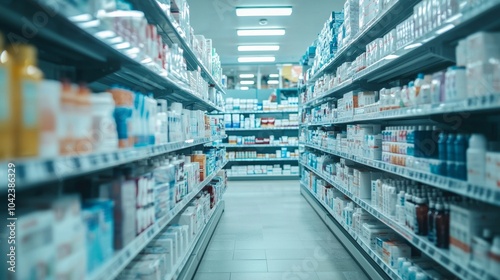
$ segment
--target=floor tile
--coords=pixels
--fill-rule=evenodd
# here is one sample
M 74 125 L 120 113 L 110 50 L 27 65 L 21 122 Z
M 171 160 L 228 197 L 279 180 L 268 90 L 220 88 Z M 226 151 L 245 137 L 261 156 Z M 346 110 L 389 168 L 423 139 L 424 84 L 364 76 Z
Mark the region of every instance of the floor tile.
M 266 254 L 265 250 L 235 250 L 233 259 L 236 260 L 265 260 L 266 258 Z
M 211 240 L 211 241 L 207 249 L 208 250 L 234 250 L 235 245 L 235 241 L 233 240 Z
M 307 257 L 308 251 L 304 249 L 270 249 L 266 250 L 266 256 L 268 260 L 301 260 Z
M 343 280 L 365 280 L 369 279 L 300 193 L 298 181 L 241 181 L 237 182 L 231 181 L 224 198 L 226 203 L 225 211 L 212 238 L 209 248 L 199 266 L 195 280 L 215 279 L 220 280 L 248 280 L 297 280 L 320 280 L 324 279 Z
M 207 250 L 204 255 L 203 258 L 203 260 L 232 260 L 233 258 L 233 250 Z
M 195 275 L 194 280 L 230 280 L 231 274 L 229 273 L 212 273 L 200 272 Z
M 198 268 L 198 272 L 267 272 L 267 264 L 265 260 L 203 260 Z
M 231 280 L 295 280 L 299 279 L 304 280 L 318 280 L 317 275 L 313 272 L 300 273 L 288 272 L 268 272 L 266 273 L 231 273 Z

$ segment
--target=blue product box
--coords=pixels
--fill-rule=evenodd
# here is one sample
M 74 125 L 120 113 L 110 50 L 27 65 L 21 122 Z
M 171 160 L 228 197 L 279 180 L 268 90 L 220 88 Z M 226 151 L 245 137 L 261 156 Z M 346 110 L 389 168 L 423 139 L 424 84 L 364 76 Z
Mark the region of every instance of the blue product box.
M 82 213 L 83 221 L 86 227 L 86 235 L 87 257 L 87 272 L 91 272 L 95 270 L 104 260 L 103 255 L 99 241 L 99 217 L 100 209 L 97 207 L 91 207 L 82 209 Z
M 105 261 L 113 256 L 114 250 L 113 246 L 114 242 L 114 203 L 112 200 L 100 199 L 96 199 L 92 200 L 84 201 L 84 207 L 89 208 L 96 209 L 98 212 L 98 232 L 99 234 L 98 239 L 99 245 L 101 248 L 102 255 L 102 259 Z

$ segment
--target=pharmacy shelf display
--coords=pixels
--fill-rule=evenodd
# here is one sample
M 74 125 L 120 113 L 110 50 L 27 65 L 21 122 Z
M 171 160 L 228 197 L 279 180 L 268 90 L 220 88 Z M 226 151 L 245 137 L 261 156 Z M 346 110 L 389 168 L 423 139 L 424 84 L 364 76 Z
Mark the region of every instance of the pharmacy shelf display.
M 135 240 L 128 244 L 126 247 L 115 253 L 114 257 L 109 260 L 98 269 L 86 278 L 92 280 L 101 280 L 114 279 L 142 250 L 146 245 L 152 241 L 154 237 L 164 229 L 189 203 L 217 174 L 224 167 L 226 163 L 222 163 L 215 172 L 214 172 L 198 185 L 198 187 L 194 190 L 180 202 L 164 217 L 143 233 L 135 238 Z M 174 274 L 178 274 L 181 269 L 182 271 L 182 266 L 178 265 L 172 272 Z M 193 243 L 196 244 L 203 231 L 202 229 Z M 190 255 L 195 245 L 193 245 L 184 258 Z M 174 279 L 172 277 L 176 275 L 170 275 L 170 277 L 164 279 L 167 280 Z M 184 264 L 188 260 L 183 260 Z
M 147 15 L 151 22 L 160 27 L 160 31 L 163 36 L 164 40 L 180 45 L 184 50 L 184 57 L 189 65 L 190 69 L 196 69 L 199 67 L 210 85 L 215 87 L 219 91 L 225 93 L 225 88 L 221 85 L 221 81 L 215 79 L 212 72 L 208 70 L 207 66 L 196 56 L 187 40 L 187 36 L 180 28 L 178 23 L 171 20 L 171 17 L 164 12 L 163 11 L 159 2 L 154 0 L 133 0 L 131 2 Z M 176 5 L 174 0 L 171 4 Z
M 372 267 L 373 264 L 377 264 L 390 278 L 397 280 L 402 279 L 397 273 L 397 271 L 386 264 L 376 252 L 372 249 L 350 228 L 340 221 L 334 218 L 336 216 L 330 207 L 317 197 L 318 195 L 313 192 L 301 181 L 301 193 L 313 207 L 313 208 L 327 224 L 329 227 L 341 241 L 344 246 L 352 253 L 355 252 L 361 256 L 355 256 L 358 261 L 363 264 L 368 261 L 363 257 L 368 256 L 373 260 L 368 266 L 364 265 L 363 267 L 374 271 L 375 273 L 368 274 L 375 279 L 385 279 L 384 275 L 378 272 L 376 268 Z M 365 252 L 365 254 L 361 255 L 361 252 Z
M 235 144 L 221 144 L 217 146 L 228 148 L 267 148 L 284 147 L 297 148 L 300 147 L 296 144 L 254 144 L 256 145 L 250 144 L 237 145 Z
M 347 159 L 351 160 L 357 163 L 377 169 L 425 184 L 444 190 L 455 193 L 481 201 L 495 205 L 500 206 L 500 190 L 493 189 L 488 187 L 473 184 L 463 181 L 447 177 L 424 172 L 417 170 L 380 161 L 353 155 L 349 153 L 336 151 L 312 144 L 308 143 L 302 143 L 304 146 Z
M 300 128 L 295 126 L 293 127 L 281 127 L 265 128 L 259 127 L 261 128 L 226 128 L 226 131 L 266 131 L 285 130 L 297 130 Z
M 496 16 L 500 10 L 500 1 L 485 1 L 477 7 L 449 18 L 446 22 L 408 43 L 402 48 L 384 57 L 349 77 L 345 77 L 341 83 L 322 93 L 316 93 L 314 98 L 308 98 L 306 102 L 302 102 L 302 107 L 316 106 L 320 100 L 326 97 L 341 97 L 344 93 L 361 88 L 376 88 L 392 79 L 403 76 L 407 77 L 422 72 L 451 65 L 455 60 L 453 53 L 449 43 L 463 38 L 479 30 L 488 30 L 499 24 Z M 342 63 L 354 60 L 342 58 L 342 51 L 339 57 L 335 56 L 334 61 L 317 73 L 309 82 L 313 82 L 326 73 L 332 72 Z M 369 32 L 362 32 L 363 50 L 366 44 L 380 37 L 383 33 L 373 36 Z M 412 1 L 408 4 L 404 1 L 395 1 L 401 5 L 411 6 L 421 1 Z M 407 14 L 399 19 L 398 25 L 404 19 L 408 18 L 411 14 Z M 483 97 L 479 100 L 488 106 L 487 97 Z M 360 47 L 348 45 L 345 49 L 355 49 Z M 391 22 L 390 27 L 386 32 L 394 27 Z M 488 24 L 482 24 L 488 18 Z M 382 25 L 388 22 L 380 21 Z M 483 95 L 490 96 L 485 91 Z M 382 17 L 387 16 L 383 13 Z M 394 20 L 398 20 L 397 16 Z
M 451 257 L 449 251 L 437 247 L 425 237 L 417 235 L 406 228 L 390 217 L 380 211 L 371 205 L 371 202 L 365 200 L 357 197 L 347 190 L 347 188 L 338 182 L 332 180 L 330 175 L 325 174 L 301 161 L 300 164 L 339 190 L 347 197 L 357 204 L 360 207 L 369 213 L 374 217 L 385 224 L 413 245 L 420 251 L 423 252 L 438 263 L 462 279 L 472 279 L 476 280 L 485 279 L 495 279 L 483 271 L 478 272 L 477 269 L 458 260 Z M 318 202 L 325 206 L 323 202 L 318 200 Z
M 39 184 L 85 175 L 94 172 L 141 160 L 208 143 L 222 139 L 223 137 L 205 138 L 191 139 L 179 142 L 156 145 L 149 147 L 122 149 L 109 152 L 51 158 L 22 159 L 9 161 L 15 165 L 17 172 L 16 180 L 18 185 L 18 190 L 35 186 Z M 7 162 L 0 163 L 0 171 L 7 175 Z M 3 186 L 0 191 L 6 191 L 7 186 Z
M 44 3 L 44 1 L 22 0 L 0 4 L 0 30 L 5 30 L 11 35 L 21 40 L 26 32 L 26 25 L 33 27 L 36 32 L 28 34 L 30 44 L 34 44 L 40 51 L 40 66 L 48 79 L 57 79 L 61 76 L 60 72 L 69 73 L 63 75 L 78 82 L 83 81 L 89 83 L 92 88 L 98 91 L 103 91 L 113 85 L 120 85 L 144 93 L 154 93 L 155 97 L 159 97 L 183 104 L 192 108 L 211 111 L 216 110 L 222 110 L 215 97 L 209 99 L 208 91 L 204 97 L 185 77 L 181 77 L 175 69 L 171 69 L 167 72 L 151 59 L 146 57 L 140 58 L 140 50 L 132 45 L 113 31 L 106 28 L 102 21 L 84 13 L 72 5 L 60 0 Z M 35 27 L 32 21 L 36 21 L 37 16 L 51 19 L 44 22 L 43 28 Z M 209 84 L 215 84 L 220 93 L 223 89 L 211 76 L 206 75 Z M 69 67 L 63 69 L 55 66 L 63 62 Z M 187 56 L 194 56 L 193 52 L 188 50 L 184 52 Z M 185 45 L 186 50 L 189 46 Z
M 401 1 L 384 1 L 382 9 L 377 16 L 345 40 L 320 35 L 316 42 L 331 41 L 341 47 L 330 56 L 327 45 L 319 43 L 310 48 L 304 61 L 314 60 L 314 65 L 307 71 L 304 88 L 300 96 L 300 145 L 306 148 L 300 152 L 328 155 L 372 172 L 407 182 L 415 183 L 432 193 L 444 193 L 457 200 L 451 202 L 451 219 L 460 219 L 457 207 L 471 215 L 482 211 L 466 208 L 476 204 L 491 210 L 490 221 L 500 205 L 500 189 L 494 187 L 498 170 L 494 165 L 498 151 L 495 145 L 498 137 L 489 131 L 496 131 L 500 107 L 499 88 L 480 71 L 489 72 L 487 62 L 498 58 L 498 53 L 485 51 L 500 45 L 499 26 L 500 1 L 457 1 L 457 7 L 437 0 L 435 8 L 441 9 L 440 20 L 428 22 L 435 10 L 429 10 L 432 0 Z M 483 255 L 476 239 L 489 240 L 488 233 L 483 236 L 482 229 L 491 229 L 498 235 L 498 228 L 487 224 L 474 227 L 475 232 L 454 228 L 455 232 L 449 235 L 450 249 L 439 248 L 425 236 L 418 235 L 377 205 L 350 192 L 350 184 L 336 181 L 334 176 L 311 167 L 304 162 L 298 162 L 301 166 L 332 186 L 355 204 L 403 238 L 417 250 L 459 279 L 496 279 L 500 266 L 494 262 L 499 246 L 486 242 Z M 343 14 L 332 12 L 330 30 L 335 34 L 339 30 L 352 28 L 352 17 L 357 18 L 357 1 L 346 1 Z M 427 154 L 420 154 L 422 140 L 384 134 L 393 131 L 425 131 L 434 145 Z M 380 263 L 376 262 L 391 279 L 406 279 Z M 313 193 L 308 192 L 310 200 L 324 207 L 334 216 L 330 208 Z M 340 223 L 335 226 L 345 229 L 341 234 L 355 238 L 345 225 Z M 458 141 L 464 141 L 464 149 L 455 148 Z M 459 260 L 457 256 L 464 251 L 469 255 Z M 474 218 L 463 218 L 464 227 Z M 477 155 L 478 163 L 468 162 L 476 157 L 470 155 Z M 380 149 L 381 154 L 372 154 L 373 149 Z M 364 7 L 359 7 L 360 18 Z M 476 138 L 481 143 L 476 146 Z
M 296 179 L 300 176 L 297 174 L 289 174 L 291 175 L 283 174 L 279 175 L 269 174 L 257 174 L 253 175 L 228 175 L 228 179 L 237 180 L 254 180 L 258 179 L 267 180 L 273 179 L 280 180 L 291 180 Z
M 299 159 L 295 157 L 291 157 L 289 158 L 247 158 L 241 159 L 239 158 L 229 159 L 229 162 L 264 162 L 268 161 L 272 162 L 285 161 L 296 161 Z
M 256 111 L 252 111 L 240 110 L 242 111 L 236 110 L 227 110 L 223 112 L 227 114 L 270 114 L 289 113 L 297 113 L 297 110 L 268 110 Z

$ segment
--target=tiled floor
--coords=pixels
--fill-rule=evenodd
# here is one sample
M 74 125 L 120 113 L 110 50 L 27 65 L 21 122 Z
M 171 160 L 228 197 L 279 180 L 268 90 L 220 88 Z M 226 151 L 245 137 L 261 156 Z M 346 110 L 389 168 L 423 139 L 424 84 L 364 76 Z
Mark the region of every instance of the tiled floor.
M 319 280 L 327 279 L 338 280 L 364 280 L 369 279 L 300 194 L 298 181 L 271 181 L 237 182 L 231 181 L 225 195 L 226 207 L 222 217 L 195 276 L 195 280 Z

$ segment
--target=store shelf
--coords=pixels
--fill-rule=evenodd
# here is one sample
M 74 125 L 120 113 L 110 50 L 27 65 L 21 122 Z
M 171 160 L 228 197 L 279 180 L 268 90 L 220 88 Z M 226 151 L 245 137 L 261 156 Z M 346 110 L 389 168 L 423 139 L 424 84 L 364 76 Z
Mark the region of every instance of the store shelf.
M 228 179 L 235 180 L 296 180 L 299 178 L 299 174 L 294 174 L 286 175 L 280 174 L 282 175 L 266 174 L 258 174 L 254 175 L 228 175 Z
M 224 130 L 229 131 L 266 131 L 285 130 L 297 130 L 300 128 L 297 126 L 295 127 L 284 127 L 266 128 L 227 128 Z
M 264 148 L 283 147 L 287 147 L 298 148 L 298 144 L 262 144 L 242 145 L 224 144 L 220 144 L 219 147 L 232 148 Z
M 218 90 L 225 94 L 225 90 L 220 83 L 220 81 L 216 81 L 209 70 L 195 54 L 187 41 L 186 36 L 180 28 L 177 22 L 175 22 L 165 14 L 156 0 L 131 0 L 134 6 L 145 13 L 150 23 L 156 24 L 159 28 L 158 32 L 161 34 L 165 42 L 175 43 L 182 47 L 184 51 L 184 55 L 189 69 L 194 70 L 201 69 L 202 74 L 210 85 L 214 86 Z
M 423 252 L 438 263 L 462 279 L 485 280 L 493 279 L 493 278 L 484 273 L 479 273 L 473 268 L 468 265 L 464 265 L 462 261 L 453 259 L 450 255 L 449 250 L 438 248 L 424 237 L 417 235 L 405 227 L 396 222 L 393 218 L 387 216 L 371 205 L 371 203 L 360 198 L 356 197 L 343 186 L 337 182 L 331 179 L 331 175 L 325 174 L 316 169 L 312 168 L 303 162 L 298 163 L 315 173 L 318 176 L 336 188 L 362 208 L 379 220 L 388 226 L 408 241 L 420 251 Z
M 320 99 L 331 96 L 339 98 L 346 92 L 359 88 L 363 88 L 370 84 L 375 87 L 378 84 L 386 82 L 398 77 L 411 77 L 420 72 L 432 71 L 453 64 L 455 59 L 454 52 L 451 48 L 452 43 L 473 33 L 482 30 L 490 30 L 500 26 L 500 22 L 497 17 L 500 12 L 500 0 L 494 0 L 488 1 L 479 8 L 467 13 L 451 19 L 451 21 L 445 23 L 434 30 L 406 45 L 409 46 L 421 45 L 415 48 L 403 48 L 392 53 L 397 58 L 390 60 L 384 58 L 353 75 L 353 77 L 347 80 L 336 87 L 313 99 L 302 104 L 303 107 L 314 106 Z M 397 1 L 402 3 L 406 1 Z
M 180 81 L 173 76 L 162 73 L 151 64 L 143 64 L 115 49 L 103 40 L 99 39 L 93 35 L 101 31 L 105 31 L 102 26 L 88 27 L 74 23 L 54 8 L 35 0 L 5 1 L 0 6 L 0 28 L 5 28 L 13 33 L 9 36 L 19 36 L 25 32 L 27 19 L 31 19 L 42 13 L 46 16 L 50 15 L 50 19 L 43 28 L 36 29 L 36 33 L 29 42 L 39 48 L 40 66 L 48 79 L 60 79 L 59 71 L 67 71 L 73 68 L 75 81 L 94 82 L 88 85 L 99 91 L 105 90 L 110 86 L 117 84 L 144 93 L 152 92 L 155 96 L 182 103 L 186 106 L 202 110 L 223 110 L 190 90 L 184 82 Z
M 35 185 L 82 175 L 140 160 L 144 160 L 156 156 L 211 142 L 223 138 L 221 137 L 192 139 L 180 142 L 170 143 L 139 148 L 120 149 L 111 152 L 95 153 L 84 155 L 64 156 L 52 158 L 40 158 L 16 159 L 8 162 L 15 163 L 16 168 L 16 176 L 17 190 L 28 188 Z M 1 170 L 7 168 L 7 162 L 0 162 L 0 174 L 6 174 L 6 170 Z M 6 191 L 8 186 L 1 186 L 0 191 Z
M 270 114 L 289 113 L 298 113 L 298 108 L 295 110 L 278 110 L 260 111 L 225 111 L 224 114 Z
M 304 126 L 323 126 L 341 124 L 345 124 L 363 122 L 368 122 L 372 123 L 381 122 L 392 120 L 415 119 L 422 118 L 433 115 L 437 115 L 455 113 L 460 113 L 464 112 L 469 113 L 484 113 L 486 112 L 500 109 L 500 94 L 490 94 L 480 97 L 468 98 L 464 100 L 460 101 L 441 104 L 430 105 L 432 104 L 421 105 L 409 108 L 405 108 L 383 111 L 375 113 L 362 114 L 347 118 L 332 121 L 314 122 L 301 125 Z
M 307 147 L 311 148 L 330 154 L 348 159 L 361 164 L 412 180 L 454 193 L 495 205 L 500 206 L 500 190 L 472 184 L 467 182 L 447 177 L 424 172 L 402 166 L 395 165 L 380 161 L 364 158 L 347 153 L 330 150 L 319 146 L 306 143 L 302 143 Z
M 272 162 L 279 161 L 296 161 L 299 159 L 297 158 L 249 158 L 247 159 L 230 159 L 227 161 L 232 162 L 255 162 L 272 161 Z
M 228 162 L 225 162 L 215 171 L 202 182 L 198 186 L 195 190 L 194 190 L 172 209 L 169 214 L 168 214 L 136 238 L 124 248 L 117 252 L 115 254 L 113 258 L 109 260 L 87 278 L 89 280 L 103 280 L 114 279 L 142 250 L 146 245 L 172 221 L 175 216 L 181 212 L 189 203 L 216 175 Z
M 178 280 L 182 279 L 187 280 L 193 279 L 199 264 L 202 260 L 203 255 L 216 228 L 222 216 L 225 206 L 225 200 L 220 201 L 209 222 L 206 224 L 205 229 L 200 235 L 197 242 L 195 243 L 194 247 L 190 250 L 191 254 L 185 261 L 181 271 L 174 279 Z
M 387 8 L 376 18 L 371 21 L 353 38 L 349 44 L 339 50 L 331 61 L 327 63 L 309 79 L 309 82 L 314 82 L 326 72 L 331 72 L 343 63 L 347 61 L 353 61 L 358 56 L 366 50 L 366 45 L 375 39 L 381 37 L 397 26 L 401 22 L 410 16 L 413 12 L 413 7 L 421 0 L 408 0 L 402 1 L 401 0 L 395 2 Z
M 182 273 L 188 262 L 192 257 L 192 254 L 199 242 L 202 237 L 211 236 L 217 224 L 221 217 L 222 213 L 224 209 L 224 201 L 220 201 L 210 212 L 208 221 L 203 225 L 203 229 L 201 229 L 193 239 L 189 248 L 181 259 L 183 260 L 176 264 L 170 273 L 163 278 L 165 280 L 175 280 L 179 279 L 179 275 Z
M 301 193 L 330 229 L 346 248 L 367 272 L 371 279 L 402 279 L 397 274 L 397 272 L 386 264 L 376 252 L 375 252 L 358 236 L 354 232 L 339 221 L 334 218 L 334 214 L 330 207 L 316 197 L 314 193 L 301 182 Z M 378 266 L 374 266 L 375 263 Z

